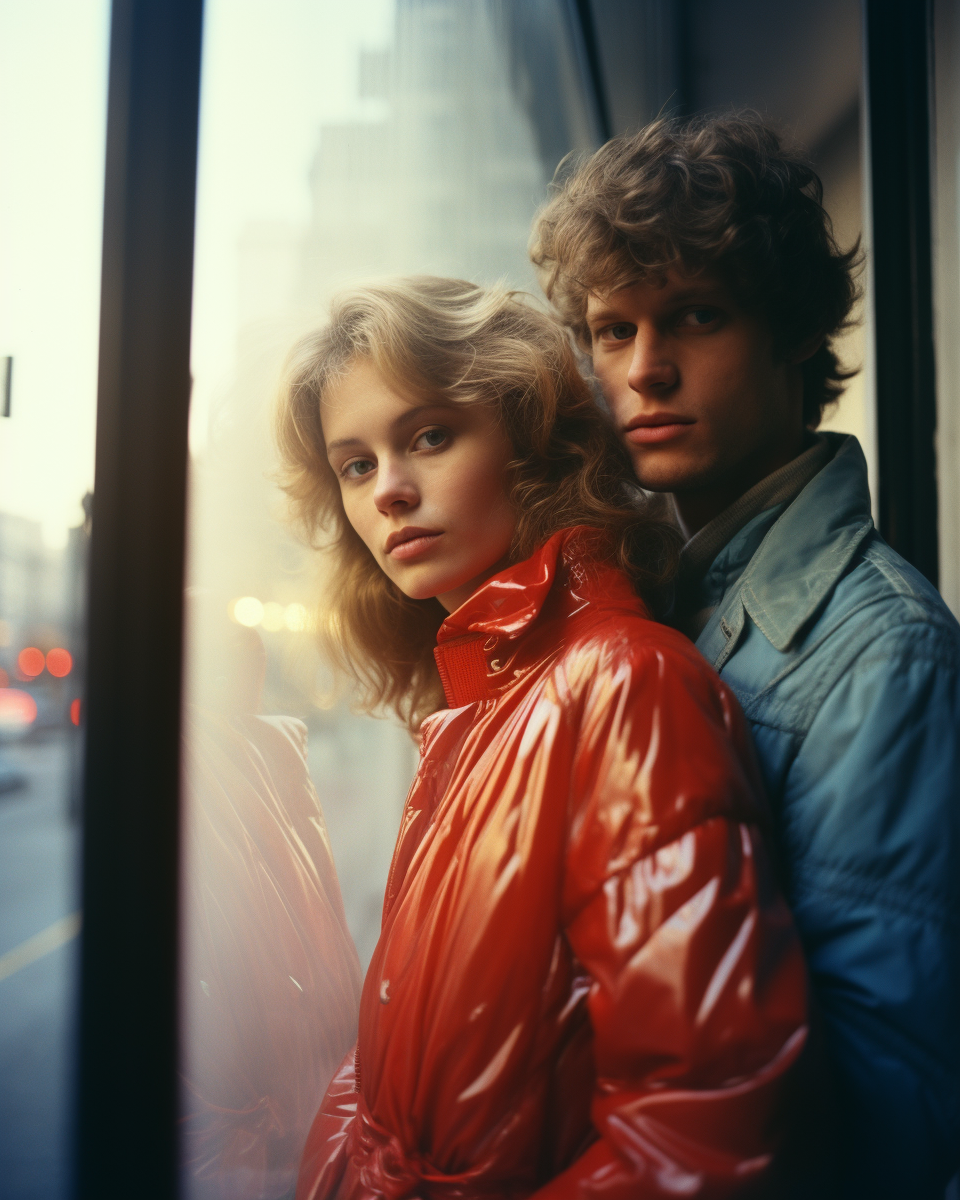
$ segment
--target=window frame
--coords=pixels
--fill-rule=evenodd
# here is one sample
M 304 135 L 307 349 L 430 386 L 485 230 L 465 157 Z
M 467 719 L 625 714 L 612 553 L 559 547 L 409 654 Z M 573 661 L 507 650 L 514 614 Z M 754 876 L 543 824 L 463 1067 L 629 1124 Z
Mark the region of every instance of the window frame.
M 114 0 L 111 16 L 94 501 L 89 586 L 82 876 L 83 929 L 81 947 L 74 1194 L 89 1200 L 128 1197 L 132 1189 L 145 1200 L 176 1195 L 179 1169 L 177 1137 L 178 1093 L 177 971 L 180 736 L 189 362 L 202 15 L 202 0 Z

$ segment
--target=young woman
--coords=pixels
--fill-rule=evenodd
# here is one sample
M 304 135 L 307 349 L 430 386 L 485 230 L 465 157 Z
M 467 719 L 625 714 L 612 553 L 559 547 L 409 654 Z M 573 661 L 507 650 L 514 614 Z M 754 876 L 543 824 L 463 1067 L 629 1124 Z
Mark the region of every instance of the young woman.
M 335 303 L 330 324 L 298 348 L 278 423 L 290 491 L 306 529 L 329 538 L 334 582 L 322 611 L 326 642 L 365 687 L 370 704 L 392 706 L 421 736 L 421 762 L 407 801 L 385 897 L 382 931 L 362 992 L 358 1044 L 334 1078 L 315 1120 L 301 1164 L 297 1200 L 548 1198 L 754 1195 L 768 1183 L 807 1031 L 806 974 L 790 918 L 773 882 L 762 830 L 765 819 L 743 720 L 735 700 L 686 639 L 651 619 L 648 601 L 672 569 L 676 547 L 668 526 L 639 509 L 626 487 L 630 468 L 581 377 L 563 332 L 517 294 L 449 280 L 415 279 L 356 292 Z

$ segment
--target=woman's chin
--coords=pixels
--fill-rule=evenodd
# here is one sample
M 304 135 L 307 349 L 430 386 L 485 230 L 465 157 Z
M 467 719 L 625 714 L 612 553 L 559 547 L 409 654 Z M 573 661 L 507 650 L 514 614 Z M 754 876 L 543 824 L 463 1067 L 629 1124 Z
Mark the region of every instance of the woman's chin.
M 416 600 L 437 599 L 449 612 L 458 607 L 480 586 L 495 573 L 507 565 L 507 558 L 499 553 L 495 561 L 486 563 L 482 560 L 448 573 L 438 571 L 410 573 L 406 578 L 394 578 L 394 582 L 407 597 Z
M 421 601 L 435 599 L 449 588 L 445 580 L 438 581 L 432 580 L 395 580 L 394 581 L 404 595 L 411 599 Z
M 418 601 L 425 601 L 437 598 L 438 593 L 432 589 L 422 590 L 424 589 L 401 589 L 408 598 Z

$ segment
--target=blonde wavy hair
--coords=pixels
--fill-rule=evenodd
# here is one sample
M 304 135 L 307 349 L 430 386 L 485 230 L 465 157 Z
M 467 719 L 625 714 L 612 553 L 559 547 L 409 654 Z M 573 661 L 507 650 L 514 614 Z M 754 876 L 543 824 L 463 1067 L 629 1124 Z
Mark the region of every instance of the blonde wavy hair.
M 483 288 L 461 280 L 417 276 L 354 290 L 334 300 L 328 325 L 302 339 L 291 353 L 276 412 L 276 433 L 281 456 L 281 482 L 290 499 L 294 518 L 313 546 L 323 548 L 333 562 L 318 616 L 319 640 L 329 659 L 358 683 L 363 710 L 391 709 L 413 730 L 444 702 L 433 654 L 437 632 L 446 614 L 437 599 L 409 599 L 384 573 L 345 516 L 337 475 L 328 463 L 321 422 L 321 402 L 326 390 L 361 360 L 368 361 L 399 394 L 440 403 L 493 405 L 517 453 L 510 467 L 510 498 L 518 519 L 509 558 L 519 563 L 555 532 L 577 524 L 604 529 L 610 559 L 628 572 L 642 596 L 656 597 L 675 573 L 679 547 L 676 530 L 635 487 L 629 460 L 582 376 L 567 332 L 523 294 L 500 287 Z

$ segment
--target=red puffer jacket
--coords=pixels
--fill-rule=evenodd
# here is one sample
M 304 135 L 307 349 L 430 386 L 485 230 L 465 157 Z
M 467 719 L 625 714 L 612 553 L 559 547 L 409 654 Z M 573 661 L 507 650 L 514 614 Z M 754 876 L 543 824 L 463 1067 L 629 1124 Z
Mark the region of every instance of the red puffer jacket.
M 806 972 L 789 913 L 777 892 L 761 832 L 763 809 L 742 715 L 732 695 L 684 637 L 650 620 L 626 578 L 591 552 L 597 535 L 579 528 L 553 536 L 532 558 L 493 577 L 443 623 L 436 655 L 449 706 L 425 722 L 420 766 L 405 808 L 384 904 L 382 931 L 362 992 L 358 1051 L 344 1060 L 312 1128 L 301 1165 L 296 1200 L 569 1198 L 714 1197 L 751 1193 L 772 1163 L 807 1029 Z

